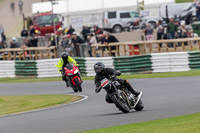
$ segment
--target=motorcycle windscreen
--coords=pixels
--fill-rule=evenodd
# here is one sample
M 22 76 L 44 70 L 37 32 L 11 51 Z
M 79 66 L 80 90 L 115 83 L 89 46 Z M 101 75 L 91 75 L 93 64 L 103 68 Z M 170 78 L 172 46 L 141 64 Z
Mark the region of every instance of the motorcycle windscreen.
M 70 70 L 74 69 L 73 68 L 73 64 L 72 63 L 68 63 L 68 65 L 67 63 L 65 67 Z

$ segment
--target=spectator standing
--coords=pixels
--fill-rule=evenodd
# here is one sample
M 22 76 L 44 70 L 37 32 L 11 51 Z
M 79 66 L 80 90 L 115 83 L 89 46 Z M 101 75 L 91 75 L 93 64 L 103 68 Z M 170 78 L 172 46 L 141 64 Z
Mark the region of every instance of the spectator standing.
M 157 32 L 157 40 L 162 40 L 163 38 L 164 29 L 163 25 L 162 20 L 159 20 L 157 26 L 157 30 L 156 28 Z M 162 47 L 162 43 L 160 43 L 160 47 Z
M 72 27 L 71 25 L 67 32 L 67 34 L 68 34 L 72 35 L 74 31 L 75 33 L 75 31 Z
M 68 35 L 64 35 L 62 40 L 61 45 L 70 56 L 72 56 L 72 43 L 71 36 L 69 33 Z
M 0 41 L 1 43 L 3 39 L 2 38 L 2 34 L 0 34 Z
M 104 33 L 105 37 L 104 44 L 107 45 L 110 43 L 119 42 L 117 38 L 115 36 L 111 35 L 107 32 Z M 116 50 L 116 46 L 111 46 L 111 50 Z M 112 56 L 116 56 L 115 53 L 111 53 Z
M 25 42 L 25 46 L 28 47 L 32 47 L 32 46 L 29 39 L 26 39 Z
M 57 41 L 57 45 L 59 45 L 59 37 L 57 35 L 55 40 L 55 35 L 53 33 L 51 36 L 51 42 L 49 46 L 48 44 L 48 47 L 52 46 L 56 46 L 56 39 Z
M 178 31 L 179 29 L 181 34 L 180 38 L 187 38 L 188 36 L 188 30 L 185 26 L 185 21 L 181 21 L 181 25 L 178 27 Z
M 74 46 L 75 53 L 76 57 L 81 57 L 79 45 L 83 44 L 84 43 L 83 39 L 80 38 L 77 34 L 78 33 L 73 32 L 72 37 L 72 43 Z
M 4 31 L 4 29 L 2 25 L 0 23 L 0 34 L 1 36 Z
M 178 28 L 179 38 L 188 38 L 189 37 L 188 34 L 188 30 L 185 26 L 185 21 L 181 21 L 181 24 Z M 184 41 L 184 45 L 187 45 L 189 43 L 185 42 Z M 181 44 L 178 45 L 181 46 Z
M 30 36 L 32 36 L 36 34 L 35 29 L 33 25 L 31 25 L 30 28 Z
M 10 43 L 10 48 L 19 48 L 20 47 L 18 41 L 17 43 L 17 39 L 14 37 L 12 37 L 12 39 Z
M 200 20 L 200 2 L 196 2 L 196 17 L 199 22 Z
M 19 0 L 18 4 L 19 8 L 20 14 L 23 14 L 23 1 L 21 0 Z
M 0 42 L 2 42 L 3 43 L 6 38 L 3 37 L 5 37 L 4 33 L 4 29 L 2 25 L 0 23 Z
M 10 48 L 19 48 L 20 47 L 18 41 L 17 43 L 17 39 L 14 37 L 12 37 L 12 39 L 10 43 Z M 17 53 L 17 55 L 21 53 L 17 52 L 16 55 Z M 13 52 L 10 53 L 13 55 Z M 16 60 L 18 60 L 17 58 Z
M 174 18 L 172 17 L 171 16 L 170 21 L 167 26 L 167 31 L 169 39 L 175 39 L 175 34 L 177 30 L 177 26 L 178 27 L 174 22 Z M 173 43 L 171 43 L 170 42 L 169 47 L 173 47 Z
M 145 37 L 147 41 L 152 41 L 153 39 L 153 35 L 154 31 L 150 24 L 146 24 L 146 28 L 144 30 Z
M 15 8 L 15 4 L 13 0 L 12 1 L 10 4 L 11 11 L 13 16 L 14 16 Z
M 97 36 L 99 37 L 98 38 L 97 42 L 103 44 L 104 44 L 105 40 L 105 34 L 101 34 Z
M 5 44 L 7 39 L 5 34 L 4 33 L 3 31 L 0 38 L 2 39 L 0 39 L 3 44 Z
M 83 26 L 82 32 L 81 32 L 83 36 L 85 43 L 87 41 L 87 37 L 89 34 L 90 32 L 90 28 L 89 30 L 88 26 Z
M 0 50 L 5 48 L 4 42 L 3 44 L 0 40 Z M 3 60 L 1 57 L 0 60 Z M 1 55 L 2 55 L 1 51 L 0 54 Z
M 5 46 L 0 40 L 0 49 L 6 48 L 5 47 Z
M 28 47 L 32 47 L 32 46 L 29 39 L 27 39 L 26 38 L 24 47 L 21 48 L 25 48 L 24 49 Z M 25 51 L 25 55 L 29 55 L 29 50 L 27 51 Z M 30 58 L 29 57 L 25 58 L 29 60 Z
M 91 58 L 92 56 L 92 49 L 91 45 L 93 44 L 97 44 L 97 40 L 94 34 L 95 33 L 91 33 L 87 38 L 88 38 L 89 44 L 89 48 L 88 52 L 90 56 Z M 100 57 L 100 55 L 98 54 L 96 54 L 96 57 Z M 97 47 L 97 49 L 98 49 L 98 48 Z
M 95 35 L 103 34 L 103 30 L 96 25 L 94 25 L 94 31 Z
M 32 47 L 38 47 L 38 43 L 37 45 L 38 41 L 37 37 L 33 36 L 35 35 L 33 33 L 30 39 L 30 42 Z
M 25 28 L 24 26 L 23 29 L 21 32 L 21 37 L 23 37 L 27 38 L 28 36 L 28 32 Z

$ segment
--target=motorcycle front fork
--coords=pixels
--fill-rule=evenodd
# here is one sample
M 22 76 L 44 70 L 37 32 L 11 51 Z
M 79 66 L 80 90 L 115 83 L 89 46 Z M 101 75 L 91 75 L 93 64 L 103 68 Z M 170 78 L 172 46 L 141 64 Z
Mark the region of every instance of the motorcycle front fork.
M 78 75 L 81 81 L 82 84 L 83 80 L 82 82 L 82 77 L 79 71 L 78 74 Z

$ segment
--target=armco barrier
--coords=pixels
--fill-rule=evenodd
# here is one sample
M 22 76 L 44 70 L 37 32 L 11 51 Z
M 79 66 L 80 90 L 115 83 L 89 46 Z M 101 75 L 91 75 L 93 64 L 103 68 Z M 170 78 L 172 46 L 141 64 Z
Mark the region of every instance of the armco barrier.
M 200 69 L 200 51 L 196 52 L 189 52 L 189 62 L 190 60 L 189 65 L 192 70 L 193 69 Z
M 0 78 L 13 77 L 15 77 L 15 62 L 13 61 L 0 61 Z
M 151 55 L 143 55 L 139 56 L 133 56 L 125 57 L 127 56 L 123 57 L 116 57 L 112 58 L 114 59 L 114 66 L 116 70 L 120 70 L 123 73 L 151 73 L 152 71 L 151 66 L 152 62 L 151 61 Z

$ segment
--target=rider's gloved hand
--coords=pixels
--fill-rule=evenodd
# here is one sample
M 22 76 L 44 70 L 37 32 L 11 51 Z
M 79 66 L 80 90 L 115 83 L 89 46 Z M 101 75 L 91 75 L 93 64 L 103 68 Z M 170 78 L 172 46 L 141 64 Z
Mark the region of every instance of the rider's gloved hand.
M 120 71 L 116 71 L 113 73 L 117 76 L 120 76 L 121 74 L 121 72 Z
M 96 87 L 95 91 L 96 93 L 100 92 L 101 88 L 100 87 Z
M 65 74 L 66 73 L 62 70 L 60 70 L 60 71 L 63 77 Z

